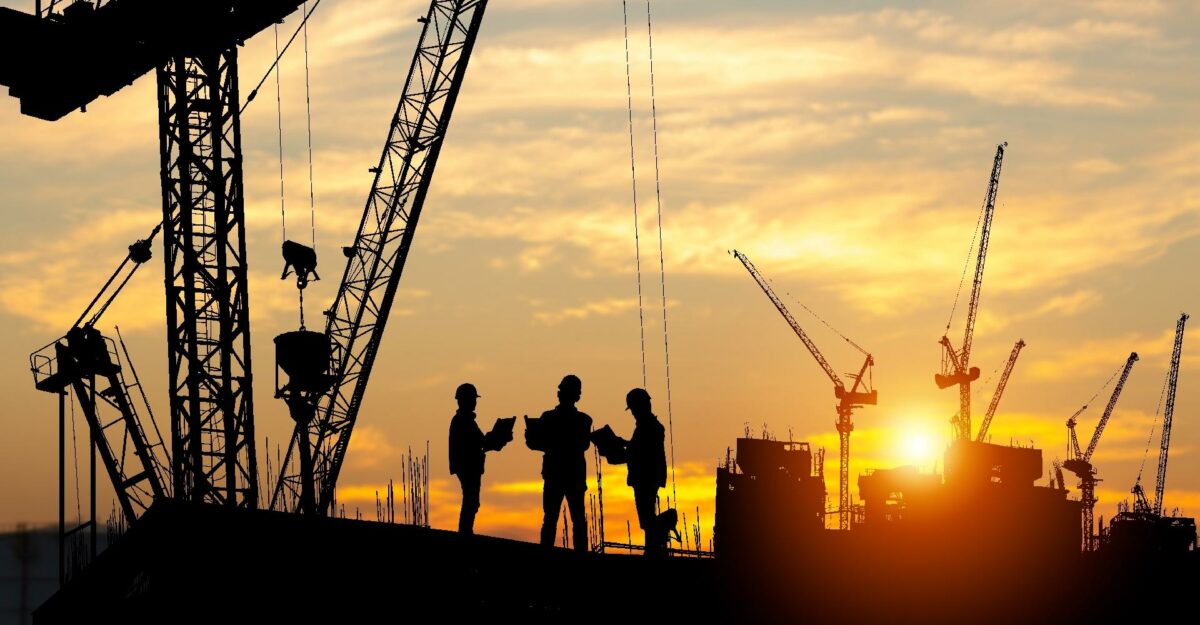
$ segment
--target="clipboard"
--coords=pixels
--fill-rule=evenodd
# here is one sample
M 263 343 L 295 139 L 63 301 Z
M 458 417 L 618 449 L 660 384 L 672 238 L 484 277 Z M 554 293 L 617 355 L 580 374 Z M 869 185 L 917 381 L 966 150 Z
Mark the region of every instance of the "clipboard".
M 591 441 L 595 445 L 601 456 L 605 457 L 610 463 L 617 464 L 621 464 L 626 461 L 627 443 L 625 440 L 616 435 L 609 425 L 605 426 L 591 433 Z
M 512 441 L 516 416 L 505 418 L 498 418 L 495 422 L 492 429 L 485 436 L 485 442 L 488 448 L 498 451 Z

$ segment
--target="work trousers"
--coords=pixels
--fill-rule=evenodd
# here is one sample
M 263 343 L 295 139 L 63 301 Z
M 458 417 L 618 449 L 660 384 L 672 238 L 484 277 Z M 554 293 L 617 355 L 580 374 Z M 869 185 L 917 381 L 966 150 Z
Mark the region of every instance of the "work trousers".
M 473 525 L 480 503 L 481 474 L 462 474 L 457 476 L 460 482 L 462 493 L 462 503 L 459 518 L 459 533 L 469 535 L 473 534 Z
M 634 486 L 635 509 L 639 520 L 639 525 L 644 531 L 645 555 L 650 556 L 661 555 L 665 553 L 667 539 L 664 530 L 657 521 L 656 504 L 658 488 L 653 486 Z
M 584 497 L 587 485 L 566 486 L 546 481 L 543 488 L 543 504 L 544 518 L 541 530 L 541 545 L 553 546 L 558 523 L 561 504 L 565 497 L 571 518 L 572 534 L 572 546 L 577 551 L 588 551 L 587 521 L 585 514 Z

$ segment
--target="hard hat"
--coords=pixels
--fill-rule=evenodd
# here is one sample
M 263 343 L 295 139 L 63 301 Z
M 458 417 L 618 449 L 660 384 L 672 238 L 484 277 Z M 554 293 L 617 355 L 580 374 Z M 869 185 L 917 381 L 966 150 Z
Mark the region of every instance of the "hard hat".
M 629 410 L 628 406 L 641 402 L 649 406 L 651 398 L 647 391 L 641 388 L 634 388 L 627 393 L 626 398 L 627 407 L 626 410 Z
M 468 397 L 476 398 L 481 397 L 477 392 L 476 387 L 470 383 L 463 383 L 457 387 L 455 394 L 455 399 L 460 399 Z
M 576 376 L 572 374 L 568 374 L 563 378 L 558 387 L 560 390 L 567 391 L 572 391 L 575 393 L 581 393 L 581 380 Z

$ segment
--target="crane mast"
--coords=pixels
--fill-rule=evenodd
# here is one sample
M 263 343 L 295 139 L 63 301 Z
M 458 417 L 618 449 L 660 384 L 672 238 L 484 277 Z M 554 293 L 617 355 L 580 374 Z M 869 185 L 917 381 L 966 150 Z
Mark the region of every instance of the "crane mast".
M 981 426 L 976 439 L 979 443 L 985 441 L 993 418 L 995 414 L 1012 372 L 1018 357 L 1025 344 L 1023 340 L 1018 340 L 1014 346 L 1006 363 L 1005 368 L 997 385 Z
M 969 363 L 985 265 L 1001 170 L 1007 141 L 997 146 L 984 204 L 976 263 L 961 349 L 955 350 L 946 334 L 939 340 L 944 350 L 943 372 L 934 377 L 938 386 L 943 389 L 955 384 L 959 385 L 960 397 L 960 407 L 956 424 L 956 439 L 969 441 L 971 433 L 970 383 L 979 377 L 979 367 L 970 367 Z
M 1138 353 L 1132 352 L 1127 359 L 1103 413 L 1098 421 L 1086 451 L 1081 451 L 1076 431 L 1077 419 L 1087 408 L 1086 404 L 1069 418 L 1066 424 L 1069 432 L 1068 459 L 1063 465 L 1080 479 L 1082 518 L 1082 529 L 1085 551 L 1094 551 L 1096 547 L 1096 538 L 1094 534 L 1094 511 L 1097 500 L 1095 493 L 1096 484 L 1100 481 L 1096 477 L 1096 470 L 1090 461 L 1126 383 L 1133 366 L 1139 359 Z
M 0 7 L 0 40 L 19 53 L 0 57 L 0 80 L 21 103 L 22 114 L 55 121 L 105 95 L 112 95 L 148 72 L 156 74 L 163 224 L 171 446 L 172 489 L 174 498 L 246 508 L 258 506 L 253 406 L 240 114 L 242 107 L 238 87 L 238 48 L 259 32 L 297 10 L 302 0 L 123 0 L 119 2 L 63 2 L 31 15 Z
M 273 509 L 298 509 L 307 478 L 297 466 L 297 458 L 306 448 L 311 450 L 311 482 L 318 514 L 328 512 L 334 499 L 335 487 L 429 187 L 483 17 L 488 0 L 433 0 L 426 15 L 418 20 L 422 25 L 420 38 L 378 166 L 371 169 L 376 175 L 353 244 L 342 249 L 348 261 L 334 303 L 326 312 L 325 333 L 333 347 L 330 368 L 333 378 L 331 390 L 317 398 L 312 420 L 297 422 L 270 502 Z
M 1167 394 L 1164 407 L 1161 439 L 1155 487 L 1154 514 L 1161 516 L 1163 508 L 1163 502 L 1168 456 L 1181 355 L 1182 345 L 1186 323 L 1189 318 L 1188 314 L 1182 313 L 1177 323 L 1167 383 Z
M 861 406 L 877 404 L 877 391 L 869 389 L 859 390 L 873 363 L 873 356 L 848 339 L 849 343 L 866 356 L 858 373 L 853 375 L 854 384 L 850 390 L 846 389 L 844 383 L 815 344 L 754 265 L 744 254 L 736 250 L 731 253 L 740 261 L 757 284 L 772 302 L 777 310 L 797 335 L 834 385 L 834 395 L 838 399 L 836 428 L 839 434 L 840 463 L 839 470 L 839 527 L 843 530 L 850 529 L 849 462 L 849 438 L 853 429 L 852 410 Z

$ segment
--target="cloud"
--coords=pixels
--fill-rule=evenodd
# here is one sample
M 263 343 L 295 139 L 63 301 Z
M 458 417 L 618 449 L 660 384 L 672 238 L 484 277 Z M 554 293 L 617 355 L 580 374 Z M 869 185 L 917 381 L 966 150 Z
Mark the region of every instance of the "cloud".
M 146 210 L 122 210 L 86 217 L 77 225 L 58 234 L 25 241 L 25 246 L 0 253 L 0 310 L 29 321 L 35 331 L 62 334 L 68 330 L 127 254 L 127 245 L 146 236 L 161 217 L 161 212 Z M 156 268 L 160 251 L 161 233 L 152 248 L 156 257 L 131 280 L 122 295 L 104 317 L 106 323 L 118 323 L 129 331 L 162 324 L 162 306 L 148 306 L 147 302 L 162 301 L 162 284 L 146 273 L 161 277 L 161 269 Z
M 1200 230 L 1200 140 L 1190 130 L 1196 53 L 1188 38 L 1193 10 L 1162 2 L 1022 3 L 1012 12 L 946 4 L 941 11 L 873 11 L 773 2 L 754 7 L 691 0 L 665 3 L 654 36 L 666 271 L 683 313 L 671 330 L 677 408 L 703 426 L 680 431 L 680 459 L 715 456 L 746 418 L 792 422 L 831 451 L 838 445 L 828 410 L 771 350 L 783 330 L 747 327 L 751 312 L 773 313 L 725 250 L 741 248 L 768 274 L 843 327 L 873 333 L 888 405 L 865 413 L 855 434 L 854 469 L 908 461 L 897 442 L 912 429 L 941 436 L 954 409 L 952 391 L 933 396 L 927 373 L 936 367 L 935 325 L 952 300 L 996 141 L 1010 139 L 986 278 L 976 360 L 998 366 L 1017 336 L 991 337 L 1010 328 L 1037 346 L 1020 365 L 993 429 L 995 441 L 1035 439 L 1050 457 L 1065 444 L 1064 419 L 1136 348 L 1146 359 L 1138 369 L 1165 363 L 1170 331 L 1138 324 L 1150 306 L 1190 307 L 1189 275 Z M 520 389 L 523 376 L 551 378 L 561 346 L 545 338 L 589 324 L 575 353 L 597 383 L 627 387 L 637 344 L 603 331 L 629 320 L 634 263 L 624 52 L 619 9 L 590 1 L 525 0 L 498 4 L 490 10 L 435 178 L 394 316 L 414 316 L 389 328 L 369 395 L 416 416 L 442 413 L 446 391 L 464 377 L 501 377 Z M 7 343 L 21 352 L 30 332 L 50 339 L 68 326 L 134 240 L 161 218 L 152 80 L 147 80 L 55 125 L 19 117 L 11 98 L 0 108 L 0 205 L 7 207 L 0 257 L 0 311 L 9 316 Z M 409 62 L 423 1 L 328 0 L 310 25 L 317 238 L 325 280 L 311 287 L 309 302 L 326 302 L 341 276 L 339 246 L 350 242 Z M 278 278 L 279 186 L 274 106 L 265 92 L 242 118 L 253 327 L 268 351 L 271 331 L 298 321 L 295 286 Z M 282 62 L 285 187 L 290 237 L 307 240 L 308 188 L 302 65 L 297 48 Z M 657 239 L 645 31 L 631 31 L 635 136 L 642 237 Z M 394 430 L 356 432 L 342 499 L 369 506 L 397 455 Z M 541 517 L 536 481 L 520 492 L 487 491 L 480 523 L 488 532 L 533 539 Z M 105 317 L 127 329 L 162 329 L 161 261 L 156 258 Z M 1119 408 L 1097 456 L 1125 464 L 1144 451 L 1151 416 Z M 245 90 L 275 55 L 268 32 L 240 50 Z M 433 524 L 452 528 L 457 512 L 456 484 L 434 480 Z M 507 459 L 489 466 L 489 484 L 517 489 L 537 468 Z M 612 529 L 632 514 L 619 469 L 605 483 Z M 711 465 L 699 462 L 680 498 L 711 507 Z M 477 340 L 464 347 L 458 310 L 482 311 Z M 15 466 L 34 466 L 42 458 L 10 444 L 0 455 Z M 1158 280 L 1171 303 L 1132 300 Z M 491 290 L 485 299 L 457 286 L 482 276 Z M 271 358 L 257 345 L 258 380 L 270 380 Z M 14 411 L 36 404 L 30 387 L 13 395 Z M 8 359 L 12 379 L 27 375 L 20 355 Z M 412 433 L 435 428 L 416 417 L 399 426 Z M 1187 458 L 1195 444 L 1185 432 L 1176 449 Z M 892 403 L 930 401 L 910 415 Z M 513 366 L 510 336 L 520 341 L 520 366 Z M 1185 351 L 1185 375 L 1200 357 Z M 800 387 L 794 403 L 779 390 Z M 547 286 L 567 274 L 567 287 Z
M 1053 355 L 1037 357 L 1029 366 L 1030 375 L 1040 380 L 1059 380 L 1070 377 L 1094 375 L 1117 367 L 1131 351 L 1136 351 L 1141 359 L 1138 368 L 1144 368 L 1156 360 L 1164 358 L 1170 353 L 1174 338 L 1174 327 L 1165 330 L 1156 337 L 1137 333 L 1128 333 L 1122 336 L 1086 340 L 1081 344 L 1054 344 L 1039 352 Z
M 1088 175 L 1105 175 L 1117 173 L 1123 171 L 1124 167 L 1106 158 L 1093 158 L 1077 161 L 1071 165 L 1073 170 Z
M 918 85 L 946 91 L 964 93 L 991 103 L 1009 105 L 1027 104 L 1072 107 L 1098 106 L 1116 108 L 1128 108 L 1144 106 L 1153 102 L 1153 95 L 1133 90 L 1108 91 L 1069 86 L 1073 71 L 1060 63 L 1033 59 L 1009 61 L 983 56 L 934 54 L 924 56 L 909 74 L 908 80 Z
M 1166 3 L 1159 0 L 1146 0 L 1138 2 L 1127 2 L 1120 0 L 1074 0 L 1072 3 L 1088 11 L 1108 15 L 1137 18 L 1155 17 L 1164 13 L 1167 9 Z
M 360 424 L 355 427 L 347 454 L 350 463 L 359 468 L 375 468 L 384 466 L 396 460 L 400 451 L 392 444 L 387 435 L 381 428 L 366 424 Z
M 1033 313 L 1034 317 L 1051 314 L 1068 317 L 1074 316 L 1093 307 L 1102 300 L 1103 296 L 1097 291 L 1090 289 L 1084 289 L 1065 295 L 1056 295 L 1037 308 Z
M 622 314 L 636 309 L 638 305 L 638 298 L 608 298 L 601 300 L 586 302 L 581 305 L 567 307 L 550 311 L 538 311 L 534 313 L 534 318 L 541 323 L 555 324 L 570 320 L 582 320 L 595 316 L 610 316 Z

